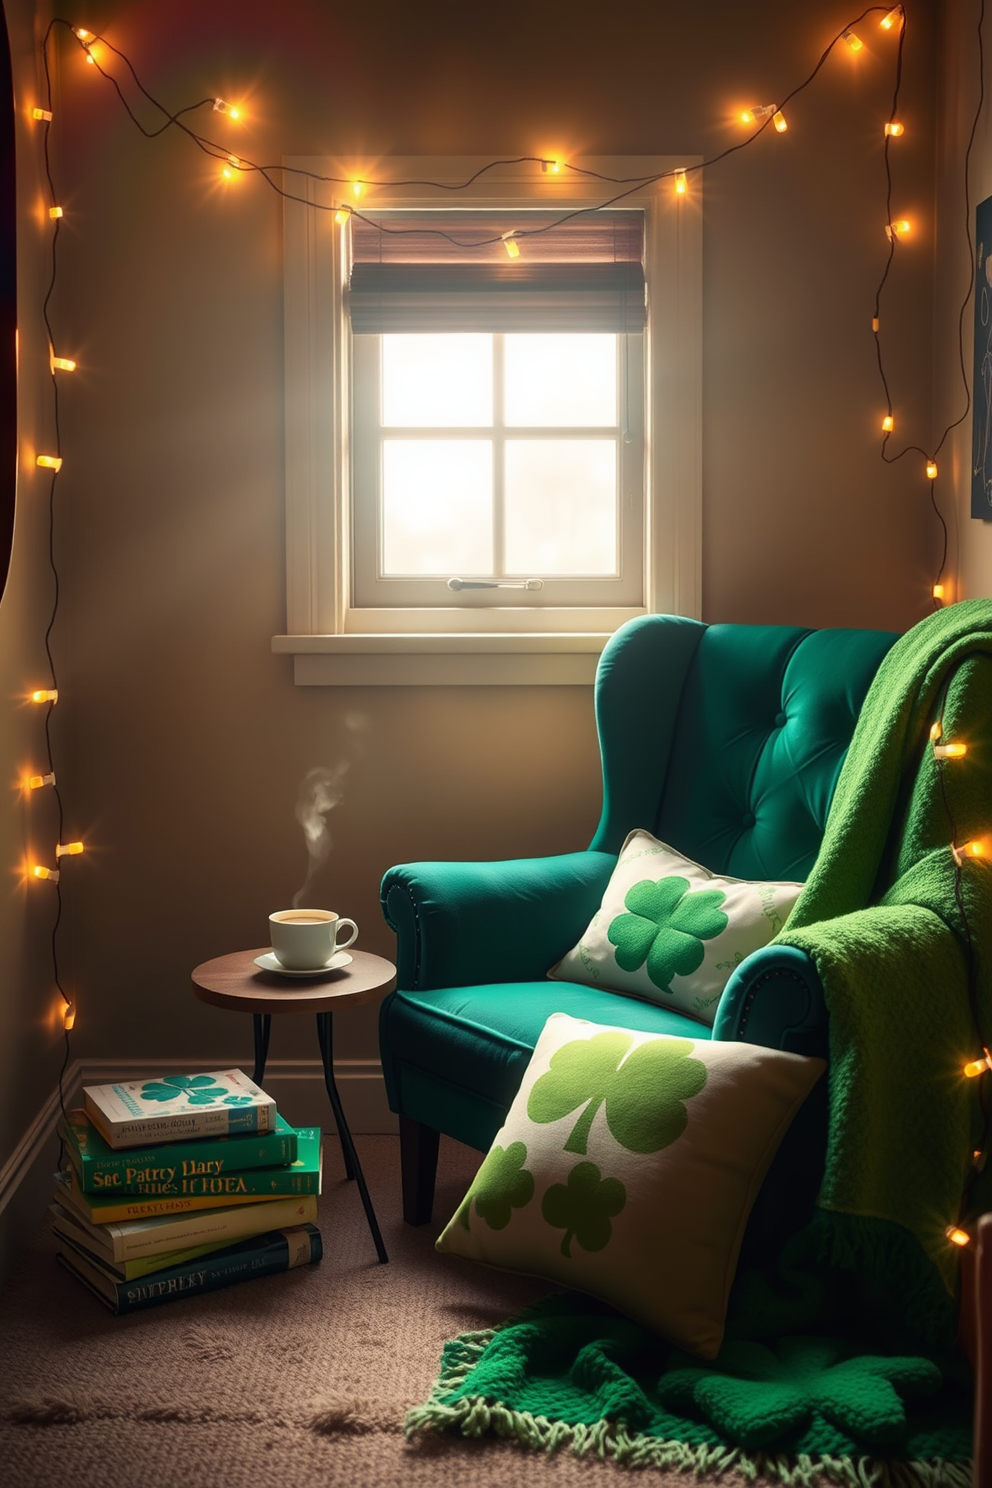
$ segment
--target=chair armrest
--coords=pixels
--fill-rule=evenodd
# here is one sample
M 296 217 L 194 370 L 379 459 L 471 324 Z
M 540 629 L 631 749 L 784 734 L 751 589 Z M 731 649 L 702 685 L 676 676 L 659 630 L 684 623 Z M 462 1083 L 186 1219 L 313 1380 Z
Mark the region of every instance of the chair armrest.
M 828 1058 L 828 1015 L 821 981 L 815 962 L 806 951 L 787 945 L 771 944 L 751 954 L 733 973 L 722 994 L 713 1028 L 714 1039 L 749 1042 L 800 1054 Z
M 540 979 L 582 935 L 598 906 L 617 859 L 612 854 L 588 851 L 551 857 L 491 862 L 423 862 L 394 866 L 383 877 L 380 896 L 384 917 L 397 936 L 398 986 L 409 990 Z

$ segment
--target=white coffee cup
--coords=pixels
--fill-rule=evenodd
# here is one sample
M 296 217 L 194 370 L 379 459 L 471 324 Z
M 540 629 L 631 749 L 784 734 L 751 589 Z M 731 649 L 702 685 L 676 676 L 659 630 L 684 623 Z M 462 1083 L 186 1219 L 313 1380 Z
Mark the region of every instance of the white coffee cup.
M 357 939 L 358 928 L 354 921 L 327 910 L 307 908 L 277 911 L 269 915 L 271 945 L 274 955 L 287 970 L 318 970 L 324 967 L 336 953 L 350 946 Z M 351 936 L 342 942 L 338 938 L 341 928 L 351 926 Z

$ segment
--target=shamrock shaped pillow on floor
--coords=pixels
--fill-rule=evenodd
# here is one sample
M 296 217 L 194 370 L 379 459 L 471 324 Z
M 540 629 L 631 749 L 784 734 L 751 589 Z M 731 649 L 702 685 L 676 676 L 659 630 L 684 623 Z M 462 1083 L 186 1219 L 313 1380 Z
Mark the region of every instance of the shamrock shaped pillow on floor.
M 437 1248 L 507 1269 L 536 1274 L 599 1297 L 690 1351 L 711 1359 L 720 1347 L 728 1298 L 745 1225 L 764 1175 L 794 1115 L 825 1067 L 823 1061 L 744 1043 L 699 1040 L 606 1027 L 556 1012 L 546 1022 L 509 1113 L 459 1209 L 437 1241 Z
M 752 952 L 769 943 L 781 929 L 802 888 L 801 883 L 751 881 L 716 875 L 640 829 L 627 837 L 600 906 L 578 944 L 548 973 L 553 978 L 578 982 L 647 999 L 713 1024 L 721 992 L 735 969 Z

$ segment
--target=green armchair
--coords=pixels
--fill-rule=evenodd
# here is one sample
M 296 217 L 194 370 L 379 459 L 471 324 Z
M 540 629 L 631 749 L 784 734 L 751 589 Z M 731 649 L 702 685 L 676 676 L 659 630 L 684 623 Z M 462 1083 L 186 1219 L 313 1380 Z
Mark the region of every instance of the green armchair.
M 603 651 L 594 688 L 603 773 L 603 814 L 589 849 L 557 856 L 501 862 L 418 862 L 390 868 L 382 882 L 383 915 L 397 935 L 398 985 L 381 1009 L 380 1046 L 389 1103 L 400 1119 L 404 1216 L 413 1225 L 430 1221 L 440 1132 L 485 1152 L 500 1128 L 547 1016 L 558 1010 L 595 1022 L 687 1036 L 742 1040 L 801 1053 L 827 1055 L 827 1019 L 820 980 L 811 956 L 793 946 L 769 946 L 744 960 L 724 990 L 712 1028 L 665 1007 L 547 976 L 547 972 L 579 938 L 597 908 L 628 831 L 643 827 L 711 870 L 746 879 L 805 880 L 817 856 L 834 788 L 865 694 L 895 635 L 876 631 L 706 624 L 681 617 L 649 615 L 622 626 Z M 749 1225 L 748 1240 L 757 1244 L 780 1228 L 785 1214 L 797 1225 L 814 1202 L 825 1148 L 826 1082 L 802 1111 L 779 1152 Z

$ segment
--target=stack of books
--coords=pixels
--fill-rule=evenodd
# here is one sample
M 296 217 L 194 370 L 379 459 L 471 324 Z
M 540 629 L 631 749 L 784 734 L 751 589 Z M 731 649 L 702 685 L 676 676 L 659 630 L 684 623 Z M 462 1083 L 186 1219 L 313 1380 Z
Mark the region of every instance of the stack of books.
M 52 1212 L 60 1262 L 116 1313 L 127 1312 L 319 1261 L 322 1251 L 321 1235 L 315 1224 L 321 1180 L 322 1149 L 320 1128 L 292 1129 L 276 1111 L 275 1102 L 238 1069 L 204 1075 L 182 1076 L 83 1088 L 84 1108 L 68 1112 L 59 1128 L 67 1163 L 58 1175 Z

